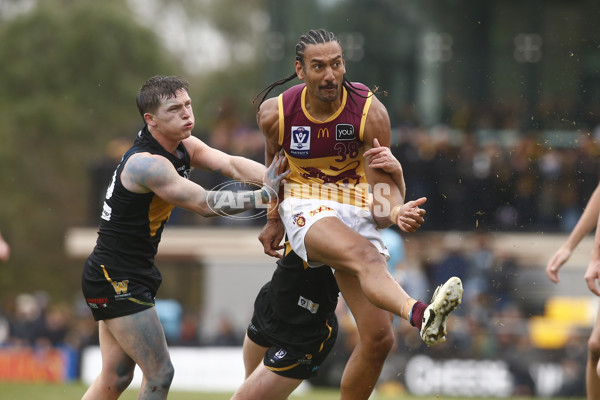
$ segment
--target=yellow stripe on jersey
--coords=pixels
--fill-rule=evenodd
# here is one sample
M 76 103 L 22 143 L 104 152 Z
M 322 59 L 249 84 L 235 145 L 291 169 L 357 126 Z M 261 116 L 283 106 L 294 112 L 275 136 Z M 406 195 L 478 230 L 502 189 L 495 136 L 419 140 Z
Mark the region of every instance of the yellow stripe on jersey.
M 101 269 L 102 268 L 104 275 L 106 279 L 109 283 L 112 283 L 112 279 L 110 278 L 106 269 L 104 265 L 100 265 Z
M 330 339 L 332 333 L 332 329 L 330 325 L 326 321 L 326 325 L 329 331 L 329 333 L 326 339 L 322 342 L 320 346 L 319 351 L 320 352 L 322 351 L 325 343 L 326 342 Z
M 292 248 L 289 242 L 290 241 L 286 241 L 285 243 L 284 256 L 287 256 L 292 250 Z
M 316 123 L 326 123 L 332 121 L 339 116 L 344 109 L 346 105 L 347 97 L 347 93 L 346 89 L 342 85 L 342 101 L 340 106 L 337 111 L 326 120 L 322 121 L 316 119 L 310 115 L 306 108 L 306 104 L 305 100 L 307 91 L 306 87 L 303 88 L 301 96 L 301 106 L 304 114 L 311 122 Z
M 153 303 L 146 302 L 130 297 L 129 296 L 128 300 L 138 304 L 149 306 L 155 307 Z
M 283 93 L 278 96 L 278 103 L 279 125 L 279 133 L 278 144 L 281 146 L 283 143 L 285 128 L 284 108 L 283 105 Z
M 298 366 L 298 364 L 297 363 L 290 365 L 290 366 L 278 368 L 267 366 L 265 367 L 272 371 L 284 371 L 289 370 L 293 368 Z
M 149 207 L 149 213 L 148 217 L 149 221 L 150 234 L 152 237 L 156 235 L 157 232 L 160 228 L 168 219 L 174 207 L 174 206 L 168 203 L 158 196 L 154 196 L 154 197 Z
M 285 243 L 284 256 L 286 256 L 293 250 L 288 240 Z M 306 261 L 303 261 L 303 267 L 305 271 L 309 267 Z
M 363 141 L 364 133 L 364 129 L 366 122 L 367 116 L 372 102 L 372 98 L 373 96 L 371 91 L 369 91 L 363 110 L 359 132 L 359 138 L 362 142 Z

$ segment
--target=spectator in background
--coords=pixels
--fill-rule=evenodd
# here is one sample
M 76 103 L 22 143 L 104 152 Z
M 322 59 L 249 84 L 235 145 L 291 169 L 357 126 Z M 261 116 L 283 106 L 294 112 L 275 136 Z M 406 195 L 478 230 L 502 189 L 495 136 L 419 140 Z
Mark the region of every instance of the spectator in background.
M 35 345 L 38 339 L 44 335 L 45 331 L 45 319 L 42 305 L 34 295 L 27 293 L 22 293 L 15 298 L 14 311 L 14 315 L 10 322 L 10 344 L 18 346 L 31 346 Z
M 224 346 L 226 347 L 239 346 L 243 344 L 243 338 L 238 335 L 238 332 L 235 328 L 232 319 L 228 315 L 224 314 L 219 318 L 217 331 L 208 345 L 213 346 Z
M 465 282 L 469 277 L 470 263 L 466 256 L 463 246 L 463 237 L 458 233 L 454 232 L 449 232 L 444 236 L 443 243 L 445 251 L 442 259 L 438 263 L 434 264 L 430 277 L 432 285 L 437 285 L 448 280 L 453 276 L 456 276 Z
M 423 267 L 423 258 L 427 257 L 423 251 L 423 244 L 419 237 L 412 237 L 404 241 L 403 247 L 405 252 L 401 259 L 397 262 L 393 275 L 400 284 L 413 297 L 417 299 L 425 299 L 431 296 L 430 289 L 430 283 Z
M 392 227 L 388 227 L 388 228 L 381 230 L 382 239 L 389 253 L 388 266 L 389 271 L 393 275 L 399 263 L 402 263 L 406 261 L 406 256 L 405 251 L 404 240 L 400 233 L 399 233 Z
M 9 261 L 10 255 L 10 248 L 9 244 L 5 241 L 1 233 L 0 234 L 0 261 L 5 262 Z
M 168 344 L 178 343 L 181 338 L 182 320 L 183 309 L 180 303 L 174 299 L 156 299 L 155 305 L 157 313 L 164 331 L 166 340 Z

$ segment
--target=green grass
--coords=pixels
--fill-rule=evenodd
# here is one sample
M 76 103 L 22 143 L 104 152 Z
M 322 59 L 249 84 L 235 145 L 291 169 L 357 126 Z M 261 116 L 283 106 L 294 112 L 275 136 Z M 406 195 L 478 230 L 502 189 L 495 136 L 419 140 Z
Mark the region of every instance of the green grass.
M 0 382 L 0 400 L 59 400 L 80 399 L 86 390 L 86 386 L 81 383 L 63 384 L 35 384 L 29 383 L 25 384 Z M 184 392 L 172 391 L 169 395 L 169 400 L 227 400 L 231 398 L 232 393 L 214 393 Z M 290 399 L 299 400 L 335 400 L 339 399 L 339 390 L 333 389 L 316 389 L 301 395 L 292 395 Z M 392 399 L 411 400 L 455 400 L 459 398 L 455 397 L 427 396 L 419 397 L 396 393 L 393 395 L 385 396 L 381 394 L 376 394 L 369 400 L 388 400 Z M 126 391 L 121 397 L 122 400 L 135 400 L 137 397 L 137 391 L 132 389 Z M 503 398 L 509 400 L 528 400 L 534 398 L 520 397 Z M 469 398 L 469 400 L 484 400 L 484 398 Z M 568 399 L 553 398 L 553 400 L 566 400 Z M 567 400 L 585 400 L 571 398 Z

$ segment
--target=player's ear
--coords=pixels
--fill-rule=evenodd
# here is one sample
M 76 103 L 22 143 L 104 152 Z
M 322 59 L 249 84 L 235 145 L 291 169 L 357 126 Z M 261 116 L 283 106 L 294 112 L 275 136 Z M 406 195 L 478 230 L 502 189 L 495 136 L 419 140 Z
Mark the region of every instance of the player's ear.
M 295 61 L 295 68 L 297 77 L 301 80 L 304 80 L 304 70 L 302 65 L 300 61 Z
M 150 113 L 145 113 L 144 115 L 144 119 L 147 125 L 151 126 L 155 126 L 156 124 L 154 115 Z

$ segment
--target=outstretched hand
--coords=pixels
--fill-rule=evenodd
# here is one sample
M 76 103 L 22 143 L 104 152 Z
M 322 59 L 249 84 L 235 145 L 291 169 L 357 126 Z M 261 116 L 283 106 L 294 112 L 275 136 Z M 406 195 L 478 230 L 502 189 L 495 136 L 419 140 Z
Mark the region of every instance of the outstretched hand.
M 392 210 L 393 214 L 391 216 L 395 224 L 403 231 L 408 233 L 415 232 L 424 222 L 424 216 L 427 211 L 419 207 L 427 201 L 427 197 L 421 197 L 419 199 L 407 202 L 398 208 Z
M 275 156 L 267 169 L 263 178 L 263 185 L 268 187 L 269 195 L 272 200 L 278 196 L 280 185 L 286 183 L 285 177 L 291 172 L 287 167 L 287 159 L 282 148 Z

